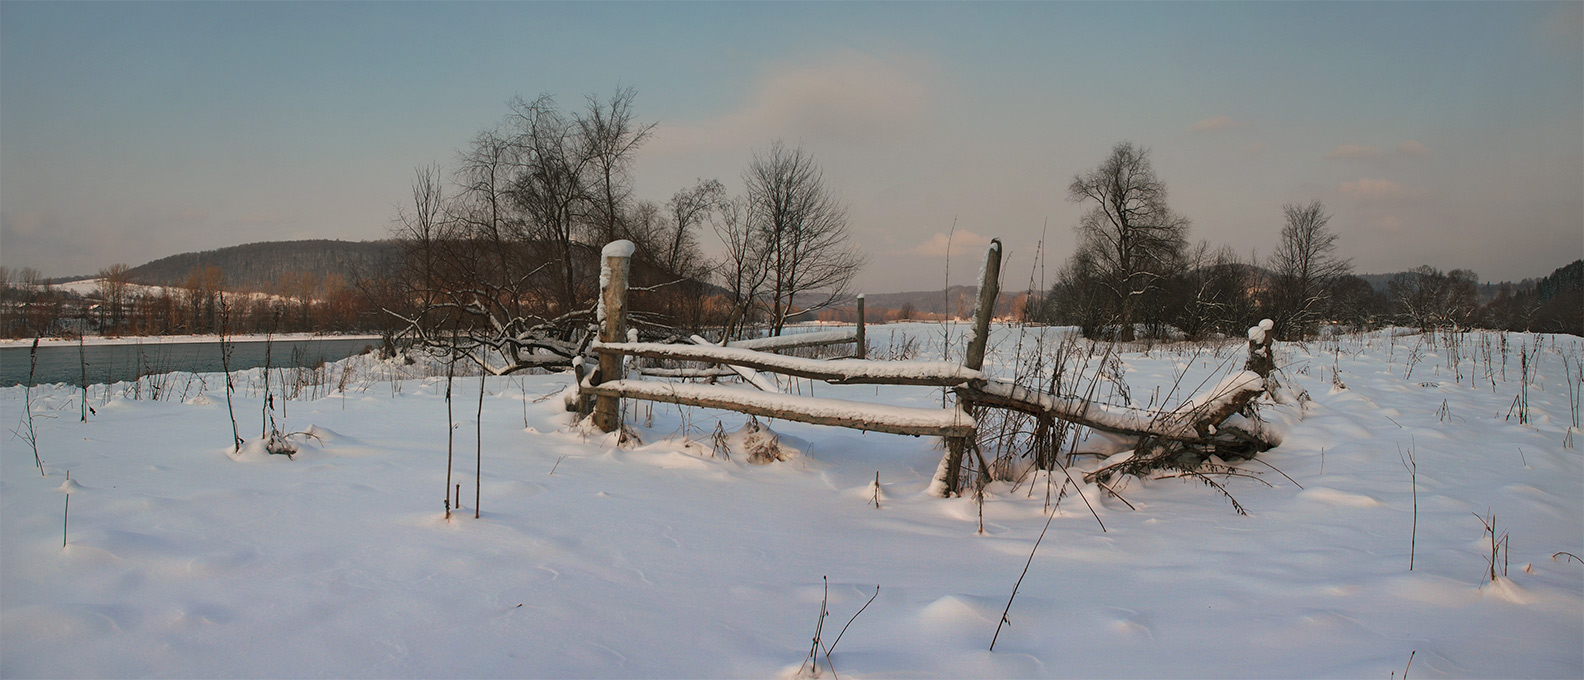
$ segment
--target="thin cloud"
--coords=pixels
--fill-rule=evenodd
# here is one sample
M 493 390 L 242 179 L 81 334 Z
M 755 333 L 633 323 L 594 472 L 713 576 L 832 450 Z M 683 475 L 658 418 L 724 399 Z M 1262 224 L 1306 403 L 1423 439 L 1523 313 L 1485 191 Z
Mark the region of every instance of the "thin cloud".
M 1191 131 L 1198 133 L 1204 133 L 1239 128 L 1247 124 L 1241 121 L 1237 121 L 1227 116 L 1216 116 L 1199 121 L 1190 127 Z
M 662 153 L 687 153 L 710 150 L 739 149 L 777 139 L 826 140 L 845 144 L 868 145 L 887 142 L 917 127 L 929 110 L 932 90 L 926 64 L 912 58 L 882 58 L 853 50 L 843 50 L 812 61 L 779 65 L 763 75 L 742 107 L 712 119 L 690 123 L 662 124 L 656 129 L 654 140 L 646 150 Z
M 935 233 L 907 252 L 922 257 L 945 257 L 949 254 L 953 256 L 961 256 L 982 250 L 990 243 L 989 238 L 968 230 L 958 230 L 949 235 L 945 233 Z
M 1382 151 L 1374 146 L 1348 143 L 1341 145 L 1327 155 L 1326 159 L 1361 159 L 1378 157 L 1382 155 Z
M 1346 197 L 1364 200 L 1374 200 L 1402 198 L 1408 196 L 1407 190 L 1401 185 L 1390 180 L 1382 179 L 1361 178 L 1357 180 L 1341 182 L 1338 187 L 1338 192 Z
M 1421 157 L 1427 156 L 1431 154 L 1431 150 L 1421 143 L 1415 140 L 1407 140 L 1397 144 L 1396 148 L 1399 153 L 1410 156 Z

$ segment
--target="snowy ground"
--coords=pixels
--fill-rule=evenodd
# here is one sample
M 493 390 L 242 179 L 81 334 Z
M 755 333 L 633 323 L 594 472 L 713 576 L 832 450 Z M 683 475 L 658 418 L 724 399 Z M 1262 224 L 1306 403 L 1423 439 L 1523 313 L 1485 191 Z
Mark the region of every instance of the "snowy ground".
M 1253 462 L 1241 465 L 1270 483 L 1231 478 L 1226 487 L 1250 513 L 1240 517 L 1215 490 L 1186 480 L 1130 480 L 1119 492 L 1137 509 L 1085 487 L 1105 530 L 1071 493 L 1058 507 L 991 653 L 990 638 L 1045 520 L 1045 480 L 993 484 L 983 506 L 984 534 L 973 498 L 943 500 L 923 495 L 941 454 L 933 440 L 778 422 L 770 425 L 799 455 L 763 467 L 713 453 L 710 433 L 743 427 L 743 415 L 655 404 L 628 411 L 644 442 L 631 448 L 574 430 L 558 396 L 569 375 L 489 378 L 478 428 L 478 377 L 458 379 L 452 422 L 463 509 L 449 521 L 442 517 L 447 454 L 445 378 L 388 379 L 397 367 L 354 357 L 343 393 L 286 403 L 285 429 L 317 432 L 293 461 L 252 447 L 233 460 L 222 380 L 210 374 L 179 403 L 121 385 L 91 391 L 97 415 L 78 423 L 78 391 L 60 386 L 32 390 L 42 477 L 28 444 L 5 434 L 0 478 L 0 677 L 761 677 L 794 675 L 807 655 L 829 579 L 826 645 L 880 586 L 879 596 L 848 628 L 830 657 L 840 677 L 1391 677 L 1584 677 L 1584 566 L 1558 551 L 1584 556 L 1584 430 L 1569 449 L 1570 385 L 1584 342 L 1574 337 L 1508 335 L 1504 378 L 1500 335 L 1467 335 L 1454 353 L 1421 337 L 1377 334 L 1303 346 L 1278 344 L 1279 360 L 1314 400 L 1282 445 L 1260 456 L 1295 481 Z M 1216 355 L 1173 347 L 1124 355 L 1129 394 L 1143 407 L 1184 372 L 1192 385 L 1239 351 L 1235 344 Z M 940 405 L 938 389 L 816 385 L 815 395 L 909 406 Z M 870 328 L 879 348 L 919 339 L 925 358 L 940 358 L 940 326 L 920 324 Z M 1508 579 L 1486 582 L 1489 540 L 1477 515 L 1492 514 L 1509 539 Z M 260 433 L 260 373 L 241 377 L 237 421 L 249 441 Z M 1539 362 L 1528 388 L 1529 423 L 1506 417 L 1520 391 L 1523 347 Z M 9 430 L 24 420 L 24 390 L 0 389 L 0 419 Z M 475 437 L 482 435 L 481 519 L 474 519 Z M 1005 366 L 1019 330 L 1002 328 L 992 350 Z M 1417 459 L 1417 533 L 1414 537 L 1414 487 L 1398 451 Z M 68 546 L 60 546 L 69 489 Z

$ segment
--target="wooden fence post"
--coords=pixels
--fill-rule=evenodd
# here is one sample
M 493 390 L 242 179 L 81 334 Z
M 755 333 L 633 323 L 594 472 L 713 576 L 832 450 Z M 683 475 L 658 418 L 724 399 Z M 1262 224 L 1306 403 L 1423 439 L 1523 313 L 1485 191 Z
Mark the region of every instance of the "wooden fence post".
M 856 302 L 856 314 L 857 318 L 856 323 L 856 351 L 855 356 L 859 359 L 866 359 L 865 309 L 865 299 L 864 294 L 860 293 L 857 297 Z
M 598 307 L 599 339 L 602 343 L 617 343 L 625 341 L 624 317 L 631 257 L 634 251 L 634 244 L 626 239 L 610 242 L 602 251 L 601 295 Z M 594 425 L 604 432 L 614 432 L 620 425 L 620 397 L 604 395 L 597 397 L 593 415 Z M 622 355 L 615 352 L 599 351 L 598 383 L 621 379 Z
M 1001 261 L 1001 241 L 993 238 L 987 250 L 976 304 L 972 334 L 964 361 L 964 367 L 975 370 L 982 369 L 989 331 L 989 327 L 998 293 L 999 270 Z M 970 443 L 966 437 L 950 437 L 946 439 L 947 453 L 938 471 L 941 493 L 947 497 L 958 492 L 960 483 L 959 474 L 963 456 Z M 958 404 L 971 416 L 972 410 L 959 395 Z
M 984 356 L 986 350 L 989 327 L 998 295 L 999 270 L 1001 261 L 1001 241 L 993 238 L 987 250 L 976 304 L 973 330 L 964 363 L 965 367 L 976 370 L 982 369 Z

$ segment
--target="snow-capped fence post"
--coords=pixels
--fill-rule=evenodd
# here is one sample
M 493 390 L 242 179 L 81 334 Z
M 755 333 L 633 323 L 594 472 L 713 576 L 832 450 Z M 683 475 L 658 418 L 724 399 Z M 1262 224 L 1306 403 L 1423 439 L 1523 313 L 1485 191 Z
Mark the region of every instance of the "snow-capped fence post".
M 986 252 L 976 304 L 972 333 L 963 366 L 974 371 L 982 369 L 986 349 L 990 323 L 998 293 L 999 270 L 1001 261 L 1001 241 L 993 238 Z M 969 437 L 948 437 L 946 441 L 946 454 L 937 472 L 937 477 L 932 487 L 944 497 L 948 497 L 960 489 L 959 473 L 964 453 L 970 444 Z M 971 418 L 974 414 L 973 407 L 959 394 L 958 402 Z
M 856 299 L 856 345 L 855 356 L 859 359 L 866 359 L 865 310 L 865 299 L 864 295 L 860 293 Z
M 989 327 L 998 293 L 999 272 L 1001 257 L 1001 241 L 993 238 L 987 250 L 976 304 L 973 330 L 964 363 L 965 367 L 975 370 L 981 370 L 986 349 Z
M 1271 373 L 1274 368 L 1274 358 L 1272 352 L 1272 336 L 1271 331 L 1274 325 L 1271 319 L 1265 319 L 1248 330 L 1248 347 L 1249 355 L 1244 369 L 1257 373 L 1262 379 L 1269 379 Z
M 619 343 L 625 341 L 624 315 L 627 298 L 628 279 L 631 257 L 634 251 L 634 244 L 626 239 L 608 243 L 602 251 L 601 288 L 597 317 L 600 325 L 599 340 L 603 343 Z M 620 396 L 599 395 L 596 400 L 593 416 L 595 426 L 606 433 L 614 431 L 619 427 L 620 413 Z M 598 373 L 591 382 L 595 384 L 606 381 L 620 381 L 623 361 L 621 352 L 600 351 Z
M 575 398 L 575 409 L 568 410 L 575 410 L 579 420 L 586 418 L 592 413 L 592 399 L 581 391 L 581 387 L 587 377 L 587 371 L 582 357 L 574 357 L 572 364 L 574 373 L 575 383 L 580 388 Z

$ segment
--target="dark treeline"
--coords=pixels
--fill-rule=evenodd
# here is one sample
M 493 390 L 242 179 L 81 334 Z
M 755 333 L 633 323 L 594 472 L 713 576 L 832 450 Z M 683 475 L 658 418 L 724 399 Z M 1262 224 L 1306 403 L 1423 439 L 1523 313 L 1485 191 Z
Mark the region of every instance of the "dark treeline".
M 1498 284 L 1495 296 L 1481 304 L 1477 274 L 1467 270 L 1442 271 L 1427 265 L 1389 276 L 1382 289 L 1352 272 L 1350 262 L 1336 256 L 1337 234 L 1328 227 L 1331 217 L 1319 201 L 1284 206 L 1283 221 L 1272 221 L 1280 236 L 1276 250 L 1263 261 L 1244 261 L 1230 248 L 1188 243 L 1189 220 L 1168 208 L 1165 183 L 1155 175 L 1146 150 L 1124 142 L 1098 168 L 1075 176 L 1069 188 L 1069 199 L 1087 207 L 1077 227 L 1080 246 L 1062 267 L 1057 280 L 1042 302 L 1028 307 L 1034 320 L 1080 327 L 1086 336 L 1130 340 L 1141 335 L 1159 338 L 1181 335 L 1191 339 L 1236 335 L 1263 317 L 1273 319 L 1278 340 L 1299 340 L 1316 335 L 1323 325 L 1366 330 L 1395 324 L 1426 330 L 1484 328 L 1584 335 L 1584 260 L 1577 261 L 1540 280 Z
M 83 334 L 126 335 L 218 334 L 222 329 L 229 333 L 321 332 L 383 331 L 391 325 L 389 316 L 380 310 L 377 290 L 390 287 L 377 276 L 350 281 L 338 272 L 322 279 L 302 274 L 287 275 L 269 292 L 239 292 L 229 284 L 226 274 L 219 266 L 207 265 L 195 268 L 175 284 L 153 287 L 132 283 L 126 265 L 114 265 L 101 271 L 93 289 L 83 294 L 35 277 L 19 275 L 0 268 L 0 333 L 11 338 L 49 336 L 69 337 Z

